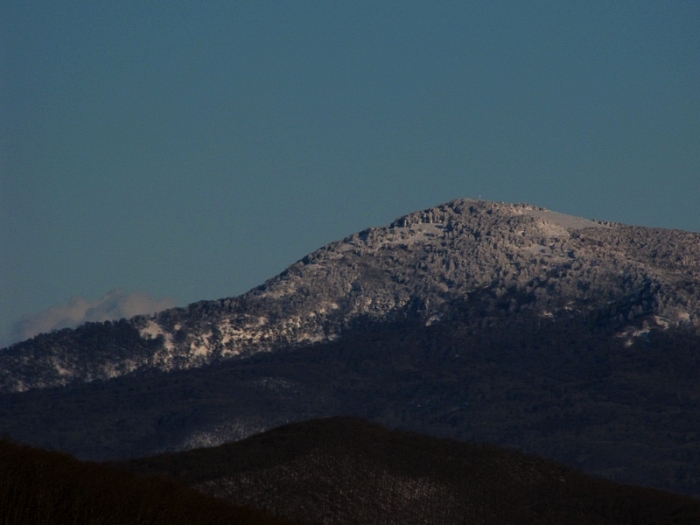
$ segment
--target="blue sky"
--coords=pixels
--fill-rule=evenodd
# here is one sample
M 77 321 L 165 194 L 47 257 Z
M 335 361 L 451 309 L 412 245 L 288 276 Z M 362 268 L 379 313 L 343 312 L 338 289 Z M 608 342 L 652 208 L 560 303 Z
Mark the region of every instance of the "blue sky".
M 693 1 L 480 2 L 178 1 L 32 2 L 5 0 L 0 7 L 0 339 L 10 341 L 20 320 L 27 324 L 47 310 L 68 320 L 134 311 L 113 306 L 140 300 L 145 309 L 241 294 L 322 245 L 369 226 L 384 225 L 402 214 L 462 197 L 535 204 L 569 214 L 633 224 L 700 231 L 700 3 Z

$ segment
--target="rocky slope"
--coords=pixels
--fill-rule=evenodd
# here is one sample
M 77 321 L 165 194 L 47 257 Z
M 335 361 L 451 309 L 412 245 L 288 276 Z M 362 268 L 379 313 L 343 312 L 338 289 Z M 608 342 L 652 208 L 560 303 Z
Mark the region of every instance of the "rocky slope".
M 509 302 L 500 306 L 502 316 L 526 309 L 545 319 L 580 313 L 588 316 L 592 311 L 616 324 L 618 336 L 631 345 L 636 338 L 674 327 L 700 327 L 700 234 L 592 221 L 561 214 L 525 204 L 515 205 L 463 199 L 405 216 L 385 227 L 370 228 L 330 244 L 309 255 L 259 287 L 239 297 L 195 303 L 190 306 L 116 322 L 94 323 L 39 336 L 0 351 L 0 389 L 9 393 L 148 372 L 197 368 L 205 364 L 338 339 L 370 320 L 395 322 L 409 317 L 428 325 L 455 317 L 455 304 L 461 304 L 486 291 Z

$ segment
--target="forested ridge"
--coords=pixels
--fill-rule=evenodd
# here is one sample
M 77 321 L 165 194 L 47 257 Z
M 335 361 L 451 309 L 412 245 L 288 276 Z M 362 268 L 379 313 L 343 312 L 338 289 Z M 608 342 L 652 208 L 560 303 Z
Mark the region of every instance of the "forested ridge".
M 292 424 L 237 442 L 216 447 L 134 460 L 120 464 L 123 468 L 138 472 L 172 475 L 203 491 L 235 503 L 254 505 L 280 516 L 329 524 L 364 523 L 382 525 L 447 525 L 468 523 L 523 524 L 694 524 L 700 521 L 700 500 L 655 490 L 619 484 L 589 476 L 564 465 L 519 452 L 488 445 L 453 441 L 393 430 L 353 418 L 334 418 Z

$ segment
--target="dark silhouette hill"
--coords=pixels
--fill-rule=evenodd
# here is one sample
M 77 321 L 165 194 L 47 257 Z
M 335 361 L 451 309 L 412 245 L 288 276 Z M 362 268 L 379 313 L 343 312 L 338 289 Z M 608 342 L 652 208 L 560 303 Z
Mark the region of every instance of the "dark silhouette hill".
M 134 460 L 122 464 L 123 468 L 138 472 L 174 476 L 201 490 L 231 502 L 261 507 L 279 516 L 328 524 L 348 524 L 359 523 L 388 525 L 488 523 L 493 524 L 694 524 L 700 522 L 700 500 L 649 489 L 623 485 L 591 477 L 563 465 L 518 452 L 485 445 L 459 442 L 386 429 L 378 425 L 351 418 L 333 418 L 287 425 L 241 441 L 216 447 Z
M 132 524 L 169 525 L 225 524 L 252 525 L 295 525 L 288 520 L 272 517 L 260 511 L 226 503 L 189 488 L 185 484 L 160 477 L 138 477 L 123 471 L 93 463 L 82 463 L 67 455 L 38 449 L 0 440 L 0 525 L 114 525 Z

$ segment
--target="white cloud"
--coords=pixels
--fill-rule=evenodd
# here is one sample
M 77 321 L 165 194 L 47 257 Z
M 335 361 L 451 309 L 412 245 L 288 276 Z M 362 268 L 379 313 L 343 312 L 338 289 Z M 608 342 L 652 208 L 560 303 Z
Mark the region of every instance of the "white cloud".
M 128 318 L 141 314 L 148 314 L 176 306 L 174 300 L 168 298 L 159 300 L 154 299 L 141 292 L 129 293 L 123 290 L 116 289 L 93 301 L 78 296 L 74 297 L 64 304 L 57 305 L 33 315 L 26 316 L 15 324 L 10 331 L 9 344 L 27 339 L 39 334 L 67 327 L 72 328 L 86 322 L 99 322 L 124 318 Z

